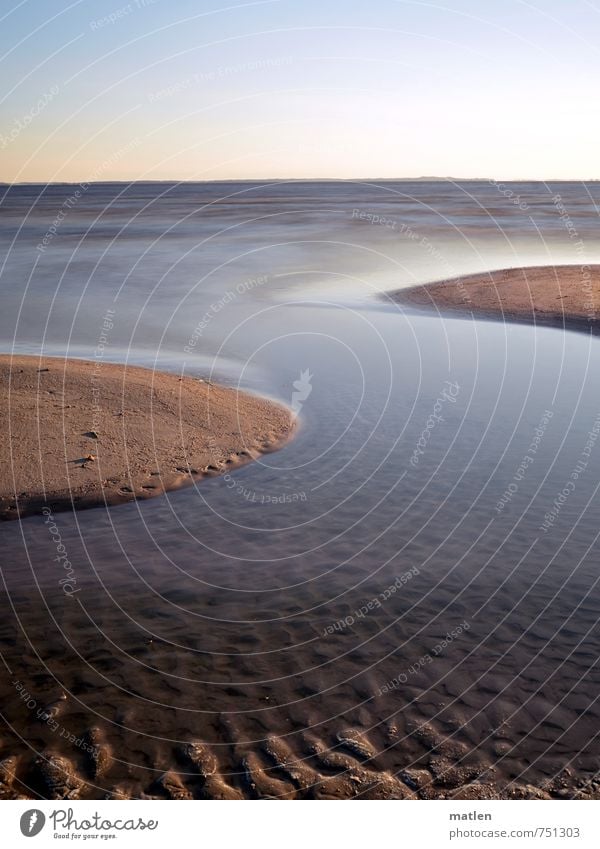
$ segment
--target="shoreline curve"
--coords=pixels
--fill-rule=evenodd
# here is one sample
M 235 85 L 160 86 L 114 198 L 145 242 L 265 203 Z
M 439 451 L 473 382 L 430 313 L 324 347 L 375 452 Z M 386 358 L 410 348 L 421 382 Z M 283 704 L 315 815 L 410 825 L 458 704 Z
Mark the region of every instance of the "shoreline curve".
M 23 518 L 46 510 L 61 511 L 115 505 L 153 497 L 236 468 L 282 447 L 291 437 L 296 423 L 291 411 L 278 403 L 205 380 L 133 366 L 86 360 L 17 355 L 0 355 L 0 381 L 4 390 L 0 404 L 0 428 L 4 437 L 0 442 L 0 520 Z
M 440 312 L 479 319 L 545 325 L 600 334 L 600 265 L 558 265 L 522 267 L 495 270 L 423 284 L 386 293 L 387 299 L 429 311 L 436 310 Z

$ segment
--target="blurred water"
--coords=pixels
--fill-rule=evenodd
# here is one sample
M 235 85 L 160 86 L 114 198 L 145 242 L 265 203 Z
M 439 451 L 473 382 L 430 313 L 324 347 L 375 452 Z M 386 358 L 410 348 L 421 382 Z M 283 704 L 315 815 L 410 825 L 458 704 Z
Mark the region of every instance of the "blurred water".
M 135 775 L 140 787 L 169 759 L 173 741 L 199 736 L 226 750 L 223 722 L 244 742 L 282 733 L 295 748 L 308 727 L 329 743 L 342 722 L 364 730 L 380 753 L 380 765 L 395 772 L 425 757 L 414 728 L 424 721 L 466 743 L 503 783 L 520 776 L 536 781 L 569 765 L 586 777 L 598 770 L 597 482 L 600 478 L 600 445 L 585 449 L 600 415 L 595 376 L 598 341 L 583 334 L 417 314 L 380 297 L 385 290 L 483 269 L 522 265 L 599 261 L 596 184 L 512 184 L 502 190 L 486 183 L 279 183 L 269 184 L 97 185 L 87 189 L 42 242 L 73 186 L 13 187 L 3 198 L 0 339 L 5 350 L 94 357 L 213 375 L 292 404 L 293 382 L 310 375 L 297 438 L 282 450 L 227 476 L 144 503 L 56 517 L 81 591 L 67 600 L 58 587 L 52 545 L 41 518 L 2 525 L 5 618 L 0 625 L 0 646 L 10 671 L 2 687 L 7 751 L 58 743 L 47 729 L 33 725 L 11 682 L 17 676 L 42 700 L 60 685 L 70 694 L 65 722 L 76 734 L 100 722 L 127 763 L 110 780 Z M 543 521 L 584 456 L 586 465 L 547 529 Z M 101 341 L 103 315 L 114 309 L 114 329 Z M 557 193 L 570 216 L 571 234 L 557 205 Z M 435 647 L 451 632 L 457 633 L 439 653 Z

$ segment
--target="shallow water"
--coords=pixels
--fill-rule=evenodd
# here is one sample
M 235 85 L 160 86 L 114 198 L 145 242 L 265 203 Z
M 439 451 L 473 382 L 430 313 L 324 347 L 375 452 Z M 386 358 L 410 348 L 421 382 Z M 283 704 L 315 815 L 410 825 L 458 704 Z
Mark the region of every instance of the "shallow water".
M 510 184 L 526 210 L 486 183 L 276 184 L 179 185 L 91 186 L 68 211 L 42 251 L 36 249 L 74 186 L 13 188 L 2 202 L 3 307 L 0 329 L 4 349 L 124 361 L 207 374 L 300 407 L 298 437 L 283 449 L 229 475 L 147 502 L 54 517 L 76 575 L 77 593 L 64 595 L 53 541 L 41 517 L 1 526 L 4 582 L 0 645 L 7 669 L 0 689 L 5 723 L 0 754 L 20 753 L 25 771 L 32 753 L 46 747 L 78 759 L 79 751 L 33 715 L 64 690 L 60 727 L 78 736 L 92 725 L 100 727 L 119 754 L 101 787 L 128 784 L 137 795 L 171 764 L 176 743 L 197 737 L 215 746 L 223 772 L 240 773 L 239 747 L 253 751 L 269 733 L 282 737 L 303 757 L 310 735 L 331 746 L 341 728 L 360 729 L 378 753 L 376 765 L 393 773 L 428 762 L 422 724 L 467 745 L 468 759 L 485 770 L 482 780 L 540 782 L 567 767 L 586 779 L 599 764 L 597 507 L 600 453 L 593 430 L 600 417 L 596 385 L 598 340 L 582 333 L 422 315 L 379 297 L 384 290 L 478 270 L 525 264 L 600 262 L 597 229 L 598 184 Z M 558 191 L 571 217 L 571 235 L 553 201 Z M 360 212 L 385 216 L 395 226 L 370 223 Z M 14 681 L 23 683 L 37 706 L 28 708 Z M 102 321 L 114 309 L 114 327 L 102 338 Z

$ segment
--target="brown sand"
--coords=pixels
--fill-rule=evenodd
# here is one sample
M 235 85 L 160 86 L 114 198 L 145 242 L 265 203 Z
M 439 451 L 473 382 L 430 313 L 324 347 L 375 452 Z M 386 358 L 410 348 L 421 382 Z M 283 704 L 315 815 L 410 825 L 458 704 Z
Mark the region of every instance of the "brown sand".
M 0 378 L 3 390 L 0 406 L 0 432 L 5 436 L 0 444 L 0 518 L 14 518 L 40 512 L 46 506 L 54 510 L 110 505 L 153 496 L 188 483 L 204 475 L 215 475 L 276 448 L 289 437 L 294 423 L 289 411 L 275 403 L 192 378 L 140 368 L 79 360 L 0 355 Z
M 579 329 L 598 329 L 600 312 L 600 265 L 546 266 L 504 269 L 436 282 L 394 292 L 391 297 L 398 302 L 496 319 L 557 325 Z
M 365 735 L 354 731 L 350 740 L 360 744 L 359 748 L 341 740 L 327 742 L 305 737 L 305 748 L 299 754 L 291 748 L 286 738 L 270 735 L 262 742 L 252 745 L 231 741 L 232 765 L 225 767 L 223 746 L 213 749 L 202 740 L 194 739 L 175 746 L 159 765 L 137 769 L 131 764 L 125 778 L 117 778 L 120 762 L 101 728 L 92 727 L 78 738 L 67 753 L 58 753 L 56 746 L 20 756 L 3 754 L 0 760 L 0 799 L 49 799 L 53 800 L 106 799 L 240 800 L 245 799 L 421 799 L 474 800 L 514 799 L 519 800 L 569 799 L 590 800 L 600 798 L 600 782 L 577 780 L 569 767 L 549 777 L 538 787 L 519 780 L 502 785 L 494 778 L 494 769 L 466 764 L 456 746 L 448 743 L 432 747 L 425 765 L 408 767 L 393 774 L 378 767 L 376 750 L 364 749 Z M 61 728 L 60 710 L 49 722 Z

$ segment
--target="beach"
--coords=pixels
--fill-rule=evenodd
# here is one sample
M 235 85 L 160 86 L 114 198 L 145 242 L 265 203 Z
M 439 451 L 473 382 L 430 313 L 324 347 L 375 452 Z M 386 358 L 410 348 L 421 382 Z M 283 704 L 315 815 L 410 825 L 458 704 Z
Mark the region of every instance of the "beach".
M 0 519 L 16 518 L 48 511 L 122 504 L 133 500 L 149 498 L 234 468 L 276 448 L 289 437 L 293 426 L 290 412 L 280 405 L 203 379 L 104 362 L 3 355 L 0 359 L 0 380 L 3 386 L 0 427 L 11 438 L 2 440 L 0 447 Z
M 421 307 L 504 320 L 569 327 L 581 329 L 598 327 L 600 300 L 600 265 L 548 265 L 494 270 L 426 284 L 399 290 L 390 295 L 395 301 Z
M 5 201 L 3 349 L 33 356 L 34 371 L 5 373 L 5 408 L 21 412 L 2 426 L 14 445 L 41 421 L 17 488 L 7 459 L 2 476 L 8 496 L 41 489 L 43 464 L 54 458 L 62 475 L 39 514 L 3 523 L 0 646 L 6 667 L 1 679 L 0 796 L 7 799 L 406 798 L 596 798 L 598 791 L 597 557 L 596 488 L 600 473 L 600 414 L 595 386 L 597 338 L 543 323 L 489 321 L 472 306 L 460 313 L 386 301 L 381 294 L 434 280 L 467 280 L 480 269 L 570 267 L 577 278 L 580 258 L 551 200 L 560 189 L 594 268 L 600 260 L 596 234 L 600 186 L 513 186 L 530 211 L 506 203 L 493 185 L 296 183 L 90 185 L 39 259 L 36 246 L 73 186 L 14 186 Z M 85 505 L 86 485 L 98 484 L 97 509 L 71 509 L 69 488 L 80 482 L 76 507 Z M 62 385 L 66 355 L 81 368 L 77 392 Z M 265 397 L 286 414 L 278 428 Z M 398 222 L 395 229 L 373 225 L 374 215 Z M 223 417 L 207 416 L 218 398 L 224 399 Z M 226 440 L 215 452 L 209 437 Z

